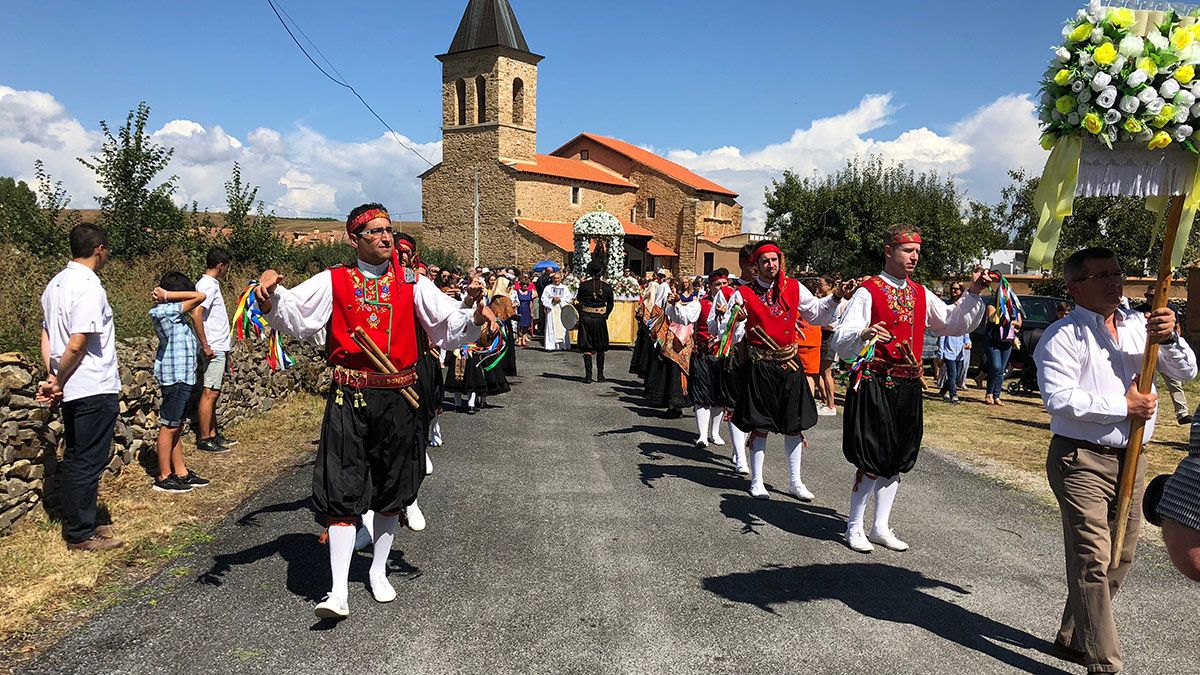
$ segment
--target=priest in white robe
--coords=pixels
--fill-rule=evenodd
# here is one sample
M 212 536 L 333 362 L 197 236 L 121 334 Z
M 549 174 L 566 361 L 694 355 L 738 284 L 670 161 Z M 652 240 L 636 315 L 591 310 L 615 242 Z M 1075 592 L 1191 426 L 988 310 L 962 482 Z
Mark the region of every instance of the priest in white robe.
M 545 309 L 546 324 L 544 334 L 544 347 L 545 351 L 566 350 L 571 349 L 568 333 L 562 322 L 561 311 L 564 306 L 573 303 L 574 295 L 562 282 L 562 273 L 555 273 L 552 277 L 552 284 L 546 286 L 541 295 L 542 304 Z

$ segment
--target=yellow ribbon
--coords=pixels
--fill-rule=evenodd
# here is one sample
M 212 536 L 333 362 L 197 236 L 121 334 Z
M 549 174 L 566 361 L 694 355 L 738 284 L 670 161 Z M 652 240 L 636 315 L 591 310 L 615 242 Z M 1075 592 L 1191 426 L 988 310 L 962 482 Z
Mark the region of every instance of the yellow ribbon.
M 1191 183 L 1184 195 L 1184 203 L 1175 240 L 1172 245 L 1171 268 L 1176 269 L 1181 265 L 1183 257 L 1194 221 L 1200 206 L 1200 157 L 1196 157 Z M 1145 208 L 1152 212 L 1161 213 L 1165 212 L 1171 195 L 1164 194 L 1146 198 Z
M 1039 217 L 1039 223 L 1027 260 L 1027 267 L 1031 269 L 1049 268 L 1053 260 L 1064 218 L 1072 214 L 1083 140 L 1077 136 L 1065 136 L 1057 141 L 1047 161 L 1034 198 L 1034 209 Z

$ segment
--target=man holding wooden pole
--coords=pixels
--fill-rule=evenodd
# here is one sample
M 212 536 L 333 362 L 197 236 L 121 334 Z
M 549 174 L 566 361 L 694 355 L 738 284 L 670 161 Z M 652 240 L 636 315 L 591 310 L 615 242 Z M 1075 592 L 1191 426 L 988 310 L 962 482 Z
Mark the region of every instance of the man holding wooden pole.
M 484 289 L 478 279 L 467 288 L 463 302 L 444 295 L 430 280 L 400 263 L 394 230 L 385 207 L 367 203 L 354 209 L 347 220 L 347 239 L 358 255 L 355 266 L 330 268 L 289 290 L 280 284 L 283 277 L 273 269 L 263 273 L 256 289 L 257 299 L 271 326 L 287 335 L 324 342 L 333 374 L 314 471 L 313 496 L 317 512 L 327 515 L 332 588 L 315 610 L 317 618 L 336 619 L 348 617 L 348 576 L 355 545 L 357 519 L 372 510 L 374 557 L 369 576 L 370 589 L 377 602 L 391 602 L 397 595 L 386 577 L 387 563 L 401 511 L 416 501 L 418 488 L 425 474 L 424 443 L 416 369 L 419 353 L 428 346 L 418 338 L 421 330 L 438 346 L 450 350 L 478 337 L 482 324 L 498 331 L 494 316 L 481 300 Z
M 1124 276 L 1115 253 L 1107 248 L 1088 248 L 1068 257 L 1063 269 L 1068 291 L 1078 304 L 1069 315 L 1048 327 L 1035 352 L 1039 384 L 1054 434 L 1047 457 L 1047 477 L 1060 506 L 1064 534 L 1068 597 L 1053 652 L 1061 658 L 1087 666 L 1092 673 L 1119 672 L 1122 665 L 1111 600 L 1130 570 L 1141 522 L 1140 508 L 1130 509 L 1122 530 L 1118 518 L 1119 477 L 1124 472 L 1132 479 L 1132 501 L 1141 502 L 1147 460 L 1142 456 L 1132 463 L 1127 456 L 1127 447 L 1138 447 L 1152 437 L 1158 401 L 1152 385 L 1139 386 L 1153 379 L 1154 370 L 1185 382 L 1198 374 L 1195 353 L 1177 332 L 1174 311 L 1163 307 L 1144 313 L 1120 307 Z M 1142 365 L 1149 346 L 1151 368 L 1148 377 Z M 1129 466 L 1137 467 L 1134 473 L 1125 472 Z M 1117 544 L 1123 532 L 1124 546 Z

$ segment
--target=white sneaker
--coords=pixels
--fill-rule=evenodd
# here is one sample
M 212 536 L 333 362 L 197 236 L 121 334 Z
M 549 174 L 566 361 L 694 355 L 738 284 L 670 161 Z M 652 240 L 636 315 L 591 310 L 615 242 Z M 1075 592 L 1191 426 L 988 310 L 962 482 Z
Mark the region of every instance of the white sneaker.
M 372 574 L 369 579 L 369 586 L 375 600 L 380 603 L 386 603 L 394 601 L 397 595 L 393 587 L 385 577 L 377 578 Z
M 734 466 L 735 470 L 737 474 L 744 475 L 750 475 L 750 471 L 749 467 L 744 463 L 738 464 L 735 459 Z
M 874 548 L 861 528 L 855 528 L 846 532 L 845 537 L 848 547 L 856 552 L 865 553 L 869 553 L 873 552 Z
M 910 548 L 908 544 L 895 536 L 894 532 L 889 529 L 881 530 L 883 531 L 873 529 L 868 536 L 869 541 L 894 551 L 901 552 L 906 551 Z
M 405 508 L 405 520 L 408 528 L 414 531 L 423 531 L 426 527 L 426 520 L 417 503 L 415 502 Z
M 721 446 L 725 445 L 725 442 L 723 438 L 717 435 L 712 435 L 711 441 L 714 445 Z
M 425 472 L 426 475 L 432 475 L 433 471 L 433 465 L 430 457 L 426 453 Z
M 753 498 L 765 500 L 770 498 L 769 492 L 765 489 L 764 485 L 760 484 L 751 483 L 749 490 L 749 492 Z
M 837 414 L 836 410 L 827 406 L 820 402 L 817 406 L 817 414 L 820 416 L 836 416 Z
M 812 502 L 816 496 L 801 482 L 789 485 L 789 493 L 797 499 L 804 502 Z
M 443 441 L 440 424 L 435 424 L 432 431 L 429 445 L 432 447 L 440 447 L 443 445 Z
M 344 619 L 348 617 L 350 613 L 347 598 L 335 596 L 331 594 L 327 594 L 323 600 L 314 607 L 314 613 L 317 618 L 324 619 Z
M 355 547 L 355 551 L 361 551 L 369 549 L 373 543 L 372 537 L 370 531 L 365 527 L 359 527 L 356 534 Z

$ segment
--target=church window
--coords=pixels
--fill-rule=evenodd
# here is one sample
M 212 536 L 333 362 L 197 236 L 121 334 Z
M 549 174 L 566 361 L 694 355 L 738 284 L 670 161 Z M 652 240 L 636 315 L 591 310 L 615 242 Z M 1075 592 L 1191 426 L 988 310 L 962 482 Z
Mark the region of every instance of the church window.
M 574 206 L 580 204 L 581 200 L 581 188 L 577 186 L 573 186 L 571 189 L 571 202 Z
M 455 85 L 456 111 L 456 124 L 461 126 L 466 124 L 466 82 L 462 79 L 458 79 Z
M 714 271 L 715 259 L 714 253 L 710 252 L 705 252 L 703 255 L 704 262 L 703 264 L 704 274 L 710 274 Z
M 590 157 L 590 151 L 585 149 L 580 151 L 580 161 L 588 161 Z
M 719 210 L 719 202 L 713 201 L 712 215 L 713 219 L 718 218 Z
M 647 217 L 650 219 L 654 219 L 656 216 L 656 198 L 647 198 Z
M 513 81 L 512 116 L 512 120 L 513 124 L 520 125 L 524 125 L 524 99 L 525 95 L 523 82 L 519 77 Z
M 481 75 L 476 78 L 475 82 L 477 111 L 477 123 L 481 124 L 487 121 L 486 118 L 487 105 L 486 96 L 486 79 Z

